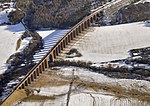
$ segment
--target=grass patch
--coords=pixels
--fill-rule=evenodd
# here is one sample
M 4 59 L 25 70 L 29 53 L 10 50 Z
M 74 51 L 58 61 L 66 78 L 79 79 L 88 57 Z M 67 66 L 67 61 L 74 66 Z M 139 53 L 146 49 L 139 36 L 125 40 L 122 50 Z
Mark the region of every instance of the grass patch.
M 20 39 L 18 39 L 16 47 L 16 52 L 18 50 L 21 44 L 22 40 Z
M 55 96 L 47 96 L 35 95 L 31 95 L 23 99 L 23 101 L 33 101 L 46 100 L 52 100 L 56 99 Z

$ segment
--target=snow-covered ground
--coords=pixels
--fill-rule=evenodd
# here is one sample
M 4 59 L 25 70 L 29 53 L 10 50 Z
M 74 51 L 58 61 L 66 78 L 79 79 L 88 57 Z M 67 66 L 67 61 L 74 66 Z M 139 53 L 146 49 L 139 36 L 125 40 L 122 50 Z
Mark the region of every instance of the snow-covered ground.
M 150 2 L 150 0 L 141 0 L 135 3 L 136 4 L 141 3 Z
M 53 70 L 49 71 L 48 77 L 51 78 L 51 77 L 55 78 L 48 81 L 53 82 L 55 79 L 55 83 L 44 85 L 46 86 L 31 88 L 35 90 L 34 94 L 37 95 L 55 97 L 56 95 L 56 98 L 51 100 L 40 100 L 42 101 L 36 100 L 27 100 L 20 102 L 15 106 L 40 106 L 41 104 L 44 106 L 48 106 L 46 105 L 53 106 L 66 106 L 67 100 L 67 95 L 70 87 L 69 86 L 73 78 L 75 78 L 72 86 L 70 90 L 71 92 L 69 102 L 69 106 L 150 106 L 150 105 L 147 101 L 143 101 L 136 99 L 126 95 L 129 95 L 133 93 L 130 91 L 135 90 L 138 96 L 138 92 L 145 93 L 150 93 L 150 82 L 146 81 L 137 80 L 119 79 L 110 78 L 102 74 L 94 73 L 96 72 L 91 72 L 87 69 L 75 67 L 56 67 L 54 68 L 58 70 Z M 62 78 L 63 82 L 64 80 L 69 81 L 66 84 L 58 86 L 57 83 L 62 80 L 57 81 L 57 80 Z M 111 88 L 112 88 L 117 89 L 117 86 L 120 91 L 118 91 L 120 96 L 118 97 L 115 94 L 113 90 L 111 92 Z M 106 90 L 102 90 L 102 86 L 105 86 Z M 35 89 L 39 90 L 39 92 L 38 93 Z M 108 88 L 107 90 L 107 86 L 109 86 Z M 123 97 L 121 97 L 122 94 Z M 37 83 L 39 82 L 38 80 Z
M 6 71 L 7 67 L 6 63 L 5 65 L 7 58 L 8 60 L 9 56 L 16 52 L 16 45 L 17 41 L 23 33 L 25 29 L 24 30 L 24 26 L 20 23 L 19 24 L 13 25 L 1 25 L 0 28 L 0 38 L 1 36 L 0 43 L 0 61 L 1 59 L 0 64 L 0 74 L 4 73 Z M 7 7 L 7 8 L 3 10 L 1 8 L 0 15 L 0 24 L 7 23 L 9 21 L 7 15 L 8 17 L 9 12 L 16 10 L 13 7 L 14 4 L 12 2 L 10 3 L 6 3 L 11 5 L 9 6 L 11 7 Z
M 96 62 L 103 62 L 120 59 L 123 59 L 129 56 L 128 51 L 131 49 L 146 47 L 149 47 L 150 45 L 150 41 L 149 37 L 150 31 L 150 26 L 149 28 L 150 23 L 142 22 L 138 22 L 134 23 L 126 24 L 110 26 L 99 27 L 95 27 L 90 30 L 93 30 L 89 32 L 72 47 L 73 48 L 77 48 L 78 50 L 83 56 L 79 57 L 72 58 L 68 58 L 66 59 L 73 60 L 80 60 Z
M 11 11 L 15 11 L 16 9 L 12 7 L 14 7 L 14 3 L 12 2 L 8 3 L 0 4 L 2 6 L 4 6 L 2 7 L 7 9 L 2 10 L 2 8 L 0 8 L 0 24 L 5 23 L 7 23 L 9 20 L 7 16 L 8 16 Z M 10 5 L 10 7 L 6 6 L 3 5 L 6 4 Z
M 32 38 L 33 37 L 27 37 L 22 40 L 20 45 L 21 45 L 17 51 L 18 52 L 23 52 L 23 51 L 28 45 Z
M 46 37 L 56 31 L 57 30 L 38 30 L 36 31 L 42 38 L 42 39 L 46 38 Z

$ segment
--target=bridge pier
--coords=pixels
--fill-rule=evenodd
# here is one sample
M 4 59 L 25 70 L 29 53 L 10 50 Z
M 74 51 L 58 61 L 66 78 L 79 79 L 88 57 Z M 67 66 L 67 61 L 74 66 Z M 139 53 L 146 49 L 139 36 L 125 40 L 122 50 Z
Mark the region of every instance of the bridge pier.
M 78 26 L 75 30 L 76 34 L 77 37 L 79 35 L 79 31 Z
M 97 16 L 95 15 L 94 14 L 93 20 L 96 21 Z
M 82 28 L 81 32 L 84 31 L 84 24 L 82 22 L 81 28 Z
M 93 21 L 93 17 L 90 18 L 90 23 L 91 23 L 95 22 Z
M 39 69 L 37 67 L 36 71 L 35 71 L 37 76 L 39 76 Z
M 35 80 L 37 78 L 35 70 L 33 74 L 34 78 Z
M 84 27 L 86 30 L 87 26 L 87 21 L 85 21 L 84 23 Z
M 67 47 L 66 46 L 65 40 L 63 40 L 63 48 Z
M 31 82 L 34 81 L 34 78 L 32 73 L 30 77 L 31 78 Z
M 42 66 L 42 71 L 45 71 L 45 65 L 43 61 Z
M 59 43 L 58 48 L 58 53 L 61 53 L 61 45 Z
M 72 31 L 70 35 L 71 36 L 71 40 L 73 40 L 74 36 Z
M 26 88 L 25 87 L 24 83 L 23 83 L 20 88 L 22 89 Z
M 63 43 L 63 40 L 60 45 L 61 45 L 61 50 L 65 49 L 64 48 Z
M 53 52 L 54 60 L 56 57 L 56 50 L 54 50 Z
M 70 42 L 70 36 L 67 37 L 68 41 L 68 45 Z
M 31 84 L 31 80 L 29 76 L 28 80 L 28 84 Z
M 48 59 L 48 57 L 47 57 L 44 62 L 45 64 L 45 68 L 49 68 Z
M 89 28 L 91 25 L 90 19 L 88 19 L 87 24 Z
M 56 49 L 56 56 L 58 56 L 59 52 L 58 47 L 54 48 Z
M 58 56 L 60 52 L 59 49 L 59 44 L 56 48 L 57 52 L 57 56 Z
M 49 62 L 53 62 L 54 60 L 54 56 L 52 52 L 49 56 Z
M 57 49 L 55 48 L 54 52 L 55 50 L 55 58 L 56 60 L 57 53 Z
M 97 12 L 96 17 L 100 17 L 100 13 L 98 13 Z
M 42 73 L 42 65 L 40 65 L 39 68 L 39 72 Z
M 81 24 L 79 27 L 79 33 L 83 32 L 82 31 Z
M 24 84 L 26 85 L 24 86 L 28 86 L 28 84 L 27 79 Z
M 77 35 L 76 30 L 74 30 L 73 33 L 73 37 L 74 39 Z
M 66 37 L 65 40 L 66 45 L 68 45 L 68 37 Z

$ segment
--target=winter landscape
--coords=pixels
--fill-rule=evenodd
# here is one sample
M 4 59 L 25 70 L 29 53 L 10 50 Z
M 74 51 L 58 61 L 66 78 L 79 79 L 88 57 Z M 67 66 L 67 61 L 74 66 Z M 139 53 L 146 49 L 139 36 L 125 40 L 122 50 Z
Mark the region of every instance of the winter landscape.
M 0 105 L 5 106 L 150 106 L 150 41 L 149 37 L 150 33 L 150 0 L 0 0 L 0 49 Z M 74 39 L 60 52 L 58 51 L 58 56 L 55 57 L 53 62 L 49 56 L 48 60 L 48 67 L 40 73 L 33 73 L 38 76 L 33 78 L 32 84 L 29 79 L 27 85 L 25 81 L 25 87 L 20 89 L 17 88 L 31 72 L 33 68 L 41 64 L 42 59 L 52 50 L 55 49 L 60 41 L 82 20 L 95 13 L 100 10 L 100 12 L 91 23 L 90 27 L 84 30 Z

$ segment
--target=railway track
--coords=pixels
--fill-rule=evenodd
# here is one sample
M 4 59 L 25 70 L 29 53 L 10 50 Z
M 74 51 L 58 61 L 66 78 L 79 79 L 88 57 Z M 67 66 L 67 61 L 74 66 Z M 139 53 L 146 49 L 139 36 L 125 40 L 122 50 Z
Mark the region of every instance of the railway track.
M 47 54 L 42 55 L 41 59 L 38 59 L 37 63 L 27 74 L 14 89 L 6 98 L 2 103 L 1 106 L 11 106 L 16 100 L 14 98 L 16 94 L 17 91 L 23 89 L 30 84 L 44 71 L 48 68 L 49 68 L 49 62 L 53 62 L 57 57 L 63 50 L 66 46 L 70 44 L 77 36 L 80 36 L 80 32 L 81 33 L 85 30 L 92 26 L 92 24 L 97 18 L 104 9 L 109 8 L 111 7 L 109 6 L 115 5 L 117 3 L 122 2 L 122 0 L 116 0 L 116 1 L 108 3 L 107 4 L 107 5 L 100 7 L 93 12 L 88 16 L 87 16 L 78 23 L 67 32 L 59 41 L 55 42 L 55 43 L 51 48 L 47 48 L 50 49 L 45 53 Z

